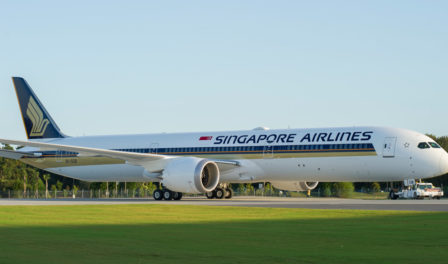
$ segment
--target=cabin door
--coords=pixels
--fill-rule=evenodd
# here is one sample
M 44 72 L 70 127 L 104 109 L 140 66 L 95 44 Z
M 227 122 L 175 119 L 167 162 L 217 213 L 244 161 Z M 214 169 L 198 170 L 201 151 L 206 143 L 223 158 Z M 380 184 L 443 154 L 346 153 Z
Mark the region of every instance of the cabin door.
M 273 158 L 273 146 L 265 146 L 263 150 L 263 158 Z
M 390 158 L 395 156 L 395 147 L 397 138 L 395 137 L 387 137 L 384 139 L 383 148 L 383 157 L 386 158 Z

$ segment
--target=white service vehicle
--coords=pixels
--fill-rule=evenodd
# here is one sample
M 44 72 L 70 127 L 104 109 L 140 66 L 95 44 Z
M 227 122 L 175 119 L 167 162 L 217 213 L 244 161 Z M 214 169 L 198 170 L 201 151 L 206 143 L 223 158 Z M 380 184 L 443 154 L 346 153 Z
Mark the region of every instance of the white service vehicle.
M 433 183 L 416 183 L 415 180 L 404 180 L 404 187 L 401 191 L 397 191 L 392 190 L 389 195 L 390 199 L 396 199 L 400 198 L 409 199 L 422 199 L 426 198 L 439 199 L 444 196 L 444 192 L 438 187 L 434 187 Z

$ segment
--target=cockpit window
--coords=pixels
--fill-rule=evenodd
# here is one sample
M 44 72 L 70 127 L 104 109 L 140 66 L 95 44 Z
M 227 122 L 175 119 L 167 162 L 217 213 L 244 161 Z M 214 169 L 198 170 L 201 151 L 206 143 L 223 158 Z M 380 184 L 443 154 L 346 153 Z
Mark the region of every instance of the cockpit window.
M 426 142 L 422 142 L 418 144 L 418 148 L 423 149 L 431 148 L 430 147 Z
M 429 142 L 430 146 L 434 148 L 440 148 L 440 147 L 437 143 L 433 142 Z

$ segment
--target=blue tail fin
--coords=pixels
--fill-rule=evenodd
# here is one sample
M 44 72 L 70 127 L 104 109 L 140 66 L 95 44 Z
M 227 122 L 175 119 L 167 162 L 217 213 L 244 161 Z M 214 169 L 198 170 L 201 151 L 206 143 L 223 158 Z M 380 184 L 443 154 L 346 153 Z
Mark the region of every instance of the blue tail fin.
M 22 116 L 28 139 L 57 138 L 61 138 L 65 137 L 51 117 L 26 81 L 20 77 L 12 77 L 18 99 L 21 112 Z

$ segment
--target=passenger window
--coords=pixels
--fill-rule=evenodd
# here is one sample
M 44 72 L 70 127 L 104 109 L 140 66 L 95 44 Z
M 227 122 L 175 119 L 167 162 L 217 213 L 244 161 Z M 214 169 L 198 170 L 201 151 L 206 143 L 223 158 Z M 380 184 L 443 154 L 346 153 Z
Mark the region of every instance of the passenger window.
M 434 148 L 440 148 L 440 147 L 437 143 L 433 142 L 429 142 L 430 146 Z
M 426 142 L 422 142 L 418 144 L 418 148 L 423 149 L 431 148 L 430 147 Z

